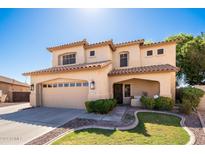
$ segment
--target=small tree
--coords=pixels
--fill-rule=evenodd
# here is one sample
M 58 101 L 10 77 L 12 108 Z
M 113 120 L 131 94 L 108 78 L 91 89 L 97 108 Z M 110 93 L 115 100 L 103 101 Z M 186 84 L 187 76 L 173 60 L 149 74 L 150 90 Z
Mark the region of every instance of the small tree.
M 168 37 L 166 40 L 169 40 L 180 39 L 180 42 L 177 44 L 176 49 L 176 65 L 182 69 L 177 73 L 177 78 L 180 79 L 184 73 L 184 75 L 187 83 L 191 85 L 198 84 L 204 84 L 205 74 L 205 40 L 203 35 L 195 37 L 193 35 L 180 33 L 180 34 Z

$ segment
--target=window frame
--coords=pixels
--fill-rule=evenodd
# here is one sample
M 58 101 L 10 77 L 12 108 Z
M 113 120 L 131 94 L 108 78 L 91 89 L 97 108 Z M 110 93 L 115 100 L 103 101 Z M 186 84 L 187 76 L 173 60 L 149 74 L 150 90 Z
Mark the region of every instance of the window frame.
M 54 87 L 52 88 L 57 88 L 59 86 L 57 85 L 59 84 L 55 83 L 51 85 Z
M 93 51 L 89 51 L 89 56 L 91 57 L 95 57 L 95 50 L 91 50 Z M 91 54 L 92 53 L 94 54 Z
M 157 55 L 164 55 L 164 48 L 159 48 L 161 49 L 157 49 Z M 159 51 L 162 51 L 162 53 L 159 53 Z
M 150 50 L 146 51 L 146 56 L 149 57 L 153 56 L 153 50 Z M 148 55 L 148 52 L 151 52 L 151 55 Z
M 48 85 L 47 84 L 43 84 L 43 88 L 48 88 Z
M 82 83 L 80 82 L 76 82 L 76 87 L 81 87 L 82 85 Z
M 58 83 L 58 87 L 62 88 L 63 86 L 64 88 L 64 83 Z
M 76 54 L 77 56 L 76 52 L 71 52 L 73 53 L 67 53 L 59 56 L 61 56 L 61 64 L 64 65 L 69 65 L 76 64 Z M 73 56 L 74 57 L 69 57 L 69 56 Z
M 83 87 L 88 87 L 89 85 L 89 83 L 87 82 L 83 82 L 83 86 L 82 84 Z
M 47 88 L 52 88 L 54 86 L 51 84 L 47 84 Z
M 125 84 L 124 87 L 124 97 L 131 97 L 131 85 L 129 84 Z M 127 91 L 126 90 L 127 85 L 129 87 L 129 91 Z M 126 93 L 128 92 L 128 94 Z
M 70 87 L 76 87 L 76 83 L 75 82 L 71 82 L 70 85 Z
M 120 67 L 128 67 L 129 59 L 129 53 L 127 52 L 121 52 L 119 57 L 120 59 Z M 126 60 L 125 64 L 123 64 L 123 60 Z M 121 56 L 126 55 L 126 58 Z
M 63 83 L 63 87 L 69 87 L 70 84 L 68 83 Z

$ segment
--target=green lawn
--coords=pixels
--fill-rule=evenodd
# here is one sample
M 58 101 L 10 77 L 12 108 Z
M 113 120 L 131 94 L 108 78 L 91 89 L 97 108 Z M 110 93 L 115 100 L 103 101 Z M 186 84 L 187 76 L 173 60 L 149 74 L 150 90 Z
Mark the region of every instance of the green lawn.
M 180 118 L 174 116 L 162 114 L 154 113 L 138 113 L 139 120 L 140 122 L 138 126 L 131 130 L 126 131 L 122 131 L 116 130 L 118 131 L 99 129 L 87 129 L 76 131 L 72 133 L 66 135 L 61 138 L 53 143 L 54 145 L 61 144 L 69 145 L 73 144 L 75 145 L 78 144 L 114 144 L 186 144 L 189 140 L 189 136 L 187 132 L 180 126 Z

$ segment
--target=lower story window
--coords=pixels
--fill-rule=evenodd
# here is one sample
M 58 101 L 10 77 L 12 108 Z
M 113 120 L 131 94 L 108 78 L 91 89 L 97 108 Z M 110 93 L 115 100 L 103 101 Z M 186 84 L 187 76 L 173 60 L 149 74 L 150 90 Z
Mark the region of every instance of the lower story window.
M 69 87 L 69 83 L 64 83 L 64 87 Z
M 47 87 L 50 88 L 52 87 L 52 84 L 48 84 Z
M 56 86 L 57 88 L 57 84 L 53 84 L 54 89 Z
M 63 85 L 64 84 L 60 83 L 59 82 L 58 87 L 63 87 Z
M 75 83 L 70 83 L 70 87 L 75 87 Z
M 43 88 L 47 88 L 47 84 L 43 84 Z
M 83 85 L 85 87 L 89 86 L 88 85 L 88 82 L 84 82 Z
M 152 56 L 153 55 L 153 51 L 152 50 L 148 50 L 150 51 L 147 51 L 147 56 Z
M 130 85 L 129 84 L 125 84 L 125 90 L 124 88 L 125 96 L 126 97 L 130 97 Z
M 81 83 L 76 83 L 77 88 L 78 87 L 81 87 Z

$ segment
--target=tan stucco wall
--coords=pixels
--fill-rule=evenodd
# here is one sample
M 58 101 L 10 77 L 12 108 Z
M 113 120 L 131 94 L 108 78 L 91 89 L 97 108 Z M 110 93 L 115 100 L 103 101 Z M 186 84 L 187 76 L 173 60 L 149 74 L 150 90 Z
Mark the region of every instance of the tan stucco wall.
M 12 96 L 12 92 L 29 92 L 30 88 L 29 90 L 29 87 L 21 86 L 7 83 L 1 82 L 0 83 L 0 90 L 2 90 L 2 94 L 7 94 L 8 96 L 8 100 L 10 103 L 13 99 Z
M 85 50 L 86 54 L 86 62 L 89 63 L 103 61 L 108 60 L 112 60 L 112 52 L 109 46 L 101 46 L 103 47 L 98 47 L 87 49 Z M 90 56 L 90 51 L 94 51 L 93 50 L 95 51 L 95 56 L 91 57 Z
M 43 83 L 43 82 L 52 80 L 57 79 L 61 79 L 72 80 L 72 79 L 76 80 L 80 80 L 89 81 L 87 82 L 95 81 L 95 89 L 93 90 L 92 91 L 89 87 L 88 94 L 88 100 L 92 100 L 99 99 L 108 98 L 110 97 L 109 92 L 109 80 L 107 75 L 110 70 L 112 69 L 111 65 L 110 65 L 100 69 L 75 71 L 71 72 L 63 73 L 49 74 L 33 76 L 31 78 L 31 83 L 35 85 L 34 87 L 35 87 L 34 91 L 32 91 L 30 96 L 31 98 L 31 105 L 33 106 L 37 106 L 40 101 L 40 100 L 38 97 L 36 98 L 38 91 L 36 91 L 37 87 L 36 85 L 39 83 Z M 79 99 L 79 96 L 75 96 L 76 99 Z M 84 108 L 84 107 L 85 106 L 81 107 Z
M 142 87 L 151 93 L 156 93 L 157 85 L 161 96 L 165 96 L 175 98 L 176 72 L 168 72 L 150 73 L 130 75 L 126 75 L 114 76 L 108 77 L 108 73 L 114 68 L 120 68 L 120 53 L 128 52 L 128 67 L 136 67 L 152 65 L 165 64 L 170 64 L 176 66 L 176 43 L 169 43 L 165 44 L 156 45 L 145 47 L 140 47 L 138 44 L 121 47 L 117 47 L 115 51 L 111 51 L 110 46 L 103 46 L 86 49 L 82 46 L 78 46 L 65 49 L 61 49 L 57 51 L 52 51 L 52 62 L 53 66 L 58 66 L 58 56 L 67 53 L 76 53 L 76 64 L 88 63 L 101 61 L 108 60 L 112 60 L 112 64 L 101 69 L 75 71 L 63 73 L 57 73 L 31 76 L 31 83 L 35 85 L 35 89 L 31 93 L 30 101 L 33 106 L 43 103 L 42 96 L 42 92 L 41 83 L 48 81 L 57 79 L 74 80 L 83 80 L 88 82 L 95 81 L 96 87 L 95 91 L 88 88 L 87 100 L 91 100 L 105 98 L 113 98 L 113 83 L 119 82 L 135 78 L 136 79 L 142 79 L 150 81 L 157 81 L 153 83 L 158 83 L 160 83 L 153 87 L 150 87 L 148 83 L 140 82 L 137 85 Z M 157 50 L 162 48 L 164 49 L 164 55 L 157 55 Z M 146 56 L 146 51 L 153 50 L 153 56 L 149 57 Z M 91 58 L 89 54 L 93 49 L 95 52 L 95 56 Z M 139 91 L 133 87 L 133 95 L 139 93 Z M 48 99 L 52 100 L 57 99 L 52 96 Z M 73 94 L 77 99 L 81 99 L 79 98 Z M 72 97 L 73 102 L 76 101 Z M 64 107 L 63 103 L 60 107 Z M 75 90 L 71 92 L 76 93 Z M 82 103 L 81 105 L 78 107 L 82 107 Z M 86 98 L 83 96 L 84 100 Z M 39 91 L 38 89 L 39 84 Z M 63 91 L 60 92 L 64 93 Z M 156 85 L 152 84 L 150 85 Z
M 97 47 L 86 49 L 85 50 L 83 46 L 76 46 L 78 47 L 74 47 L 65 49 L 61 49 L 53 52 L 52 55 L 52 62 L 53 66 L 58 66 L 58 61 L 59 61 L 58 57 L 61 55 L 68 53 L 76 53 L 76 64 L 90 63 L 95 62 L 103 61 L 108 60 L 112 60 L 112 52 L 109 46 L 103 46 Z M 91 57 L 90 56 L 90 51 L 94 51 L 93 50 L 95 51 L 95 56 Z
M 82 46 L 76 46 L 78 47 L 66 48 L 67 49 L 62 49 L 52 52 L 52 65 L 54 66 L 58 66 L 58 56 L 66 53 L 76 53 L 76 64 L 80 64 L 85 63 L 85 54 L 84 47 Z
M 169 43 L 167 44 L 163 44 L 151 46 L 144 47 L 140 47 L 138 44 L 121 47 L 117 47 L 115 52 L 114 50 L 114 53 L 109 46 L 102 46 L 86 49 L 85 50 L 83 46 L 72 47 L 65 49 L 61 49 L 53 52 L 52 61 L 53 66 L 57 66 L 58 64 L 58 56 L 67 53 L 72 53 L 72 52 L 76 53 L 76 64 L 88 63 L 93 62 L 108 60 L 112 60 L 113 62 L 113 67 L 116 68 L 120 68 L 120 53 L 127 52 L 128 52 L 128 67 L 136 67 L 153 65 L 164 64 L 169 64 L 175 66 L 176 66 L 176 44 L 174 43 Z M 164 50 L 164 54 L 160 55 L 157 55 L 157 49 L 161 49 L 162 47 Z M 89 54 L 91 50 L 94 50 L 96 55 L 94 57 L 90 57 Z M 153 55 L 151 56 L 147 56 L 146 53 L 149 50 L 153 50 Z
M 112 76 L 111 75 L 109 85 L 110 89 L 110 94 L 112 98 L 113 96 L 113 84 L 119 82 L 131 79 L 143 79 L 148 80 L 155 81 L 159 82 L 160 86 L 159 85 L 160 91 L 160 96 L 170 97 L 174 99 L 175 99 L 175 83 L 174 85 L 172 81 L 173 73 L 171 72 L 161 72 L 157 73 L 153 73 L 137 74 L 130 75 Z
M 141 48 L 141 65 L 144 66 L 154 65 L 165 64 L 169 64 L 173 66 L 176 66 L 176 44 L 174 43 L 171 44 L 159 45 L 149 47 L 145 47 Z M 162 47 L 164 50 L 164 54 L 160 55 L 157 55 L 157 49 L 161 49 Z M 153 50 L 153 54 L 152 56 L 148 56 L 146 55 L 148 50 Z
M 116 68 L 120 68 L 120 54 L 126 52 L 124 53 L 128 53 L 128 67 L 137 67 L 141 66 L 140 54 L 140 50 L 139 45 L 130 45 L 132 46 L 118 47 L 114 53 L 113 51 L 113 67 Z M 123 68 L 125 68 L 124 66 Z

